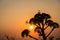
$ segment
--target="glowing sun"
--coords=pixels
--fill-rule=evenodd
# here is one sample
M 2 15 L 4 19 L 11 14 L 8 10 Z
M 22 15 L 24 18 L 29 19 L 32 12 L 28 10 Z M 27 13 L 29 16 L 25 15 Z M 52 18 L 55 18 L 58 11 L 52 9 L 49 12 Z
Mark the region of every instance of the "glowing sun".
M 32 26 L 30 26 L 30 29 L 34 29 L 34 27 Z

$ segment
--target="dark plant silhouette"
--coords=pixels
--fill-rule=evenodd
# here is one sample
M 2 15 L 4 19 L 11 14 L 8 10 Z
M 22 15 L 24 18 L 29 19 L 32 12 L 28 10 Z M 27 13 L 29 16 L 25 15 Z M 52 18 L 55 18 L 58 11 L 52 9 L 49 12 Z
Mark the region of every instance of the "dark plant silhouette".
M 6 39 L 9 40 L 15 40 L 15 38 L 14 37 L 10 37 L 7 35 L 5 35 Z
M 5 35 L 6 39 L 9 40 L 10 40 L 9 37 L 10 36 Z
M 26 29 L 22 32 L 22 37 L 27 36 L 28 36 L 30 31 Z
M 29 36 L 29 37 L 34 39 L 37 40 L 39 40 L 37 38 L 33 37 L 30 35 L 29 34 L 30 31 L 26 29 L 22 32 L 21 36 L 23 37 L 26 36 L 26 37 Z
M 51 16 L 49 14 L 43 13 L 38 12 L 37 15 L 36 13 L 34 17 L 30 19 L 28 23 L 31 24 L 35 25 L 36 27 L 34 31 L 38 33 L 39 37 L 41 36 L 43 39 L 44 40 L 48 39 L 47 38 L 52 32 L 55 28 L 59 28 L 59 24 L 55 22 L 54 23 L 51 19 Z M 52 30 L 47 34 L 46 35 L 45 31 L 49 26 Z M 23 31 L 23 32 L 27 34 L 28 33 L 30 32 L 27 32 L 27 33 Z M 23 34 L 23 33 L 22 32 L 22 34 Z M 23 36 L 22 35 L 22 37 L 23 37 Z

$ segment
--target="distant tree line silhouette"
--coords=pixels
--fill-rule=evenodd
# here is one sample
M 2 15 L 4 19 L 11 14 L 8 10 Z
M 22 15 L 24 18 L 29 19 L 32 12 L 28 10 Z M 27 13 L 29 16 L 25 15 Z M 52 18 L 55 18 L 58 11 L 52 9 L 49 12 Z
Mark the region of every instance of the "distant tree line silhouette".
M 0 35 L 0 40 L 15 40 L 15 37 L 10 36 L 12 37 L 8 36 L 10 35 L 4 35 L 1 37 Z

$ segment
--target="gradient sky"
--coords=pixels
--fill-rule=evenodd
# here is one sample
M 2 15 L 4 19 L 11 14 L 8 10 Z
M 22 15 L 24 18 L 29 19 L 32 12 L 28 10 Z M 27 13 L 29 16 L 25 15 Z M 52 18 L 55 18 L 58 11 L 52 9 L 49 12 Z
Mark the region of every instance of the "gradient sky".
M 27 21 L 25 20 L 28 20 L 35 15 L 38 11 L 39 10 L 42 12 L 40 13 L 44 12 L 51 15 L 52 19 L 53 20 L 60 24 L 60 0 L 0 0 L 0 32 L 2 33 L 3 32 L 7 33 L 7 32 L 11 34 L 18 33 L 16 34 L 20 34 L 22 30 L 25 30 L 23 29 L 28 28 L 25 22 Z M 60 31 L 59 32 L 60 29 L 56 29 L 58 30 L 54 31 L 56 36 L 57 36 L 60 35 L 59 33 Z M 57 33 L 57 34 L 56 35 L 56 33 Z M 59 37 L 60 37 L 60 36 L 59 36 Z

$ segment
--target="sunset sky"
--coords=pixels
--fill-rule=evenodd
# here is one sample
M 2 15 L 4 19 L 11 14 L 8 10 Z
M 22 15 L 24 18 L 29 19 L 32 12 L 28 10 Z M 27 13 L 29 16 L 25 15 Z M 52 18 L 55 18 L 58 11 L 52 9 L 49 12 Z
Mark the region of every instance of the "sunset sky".
M 17 36 L 17 37 L 21 37 L 21 32 L 25 29 L 29 29 L 29 27 L 27 23 L 26 25 L 26 21 L 33 17 L 38 11 L 39 10 L 42 12 L 40 13 L 44 12 L 51 15 L 52 19 L 53 20 L 60 24 L 60 0 L 0 0 L 0 35 L 2 33 L 9 34 L 13 35 L 13 34 Z M 59 31 L 60 33 L 59 29 L 60 31 L 60 28 L 59 28 L 57 29 L 53 32 L 55 36 L 60 37 L 59 35 L 60 35 Z

